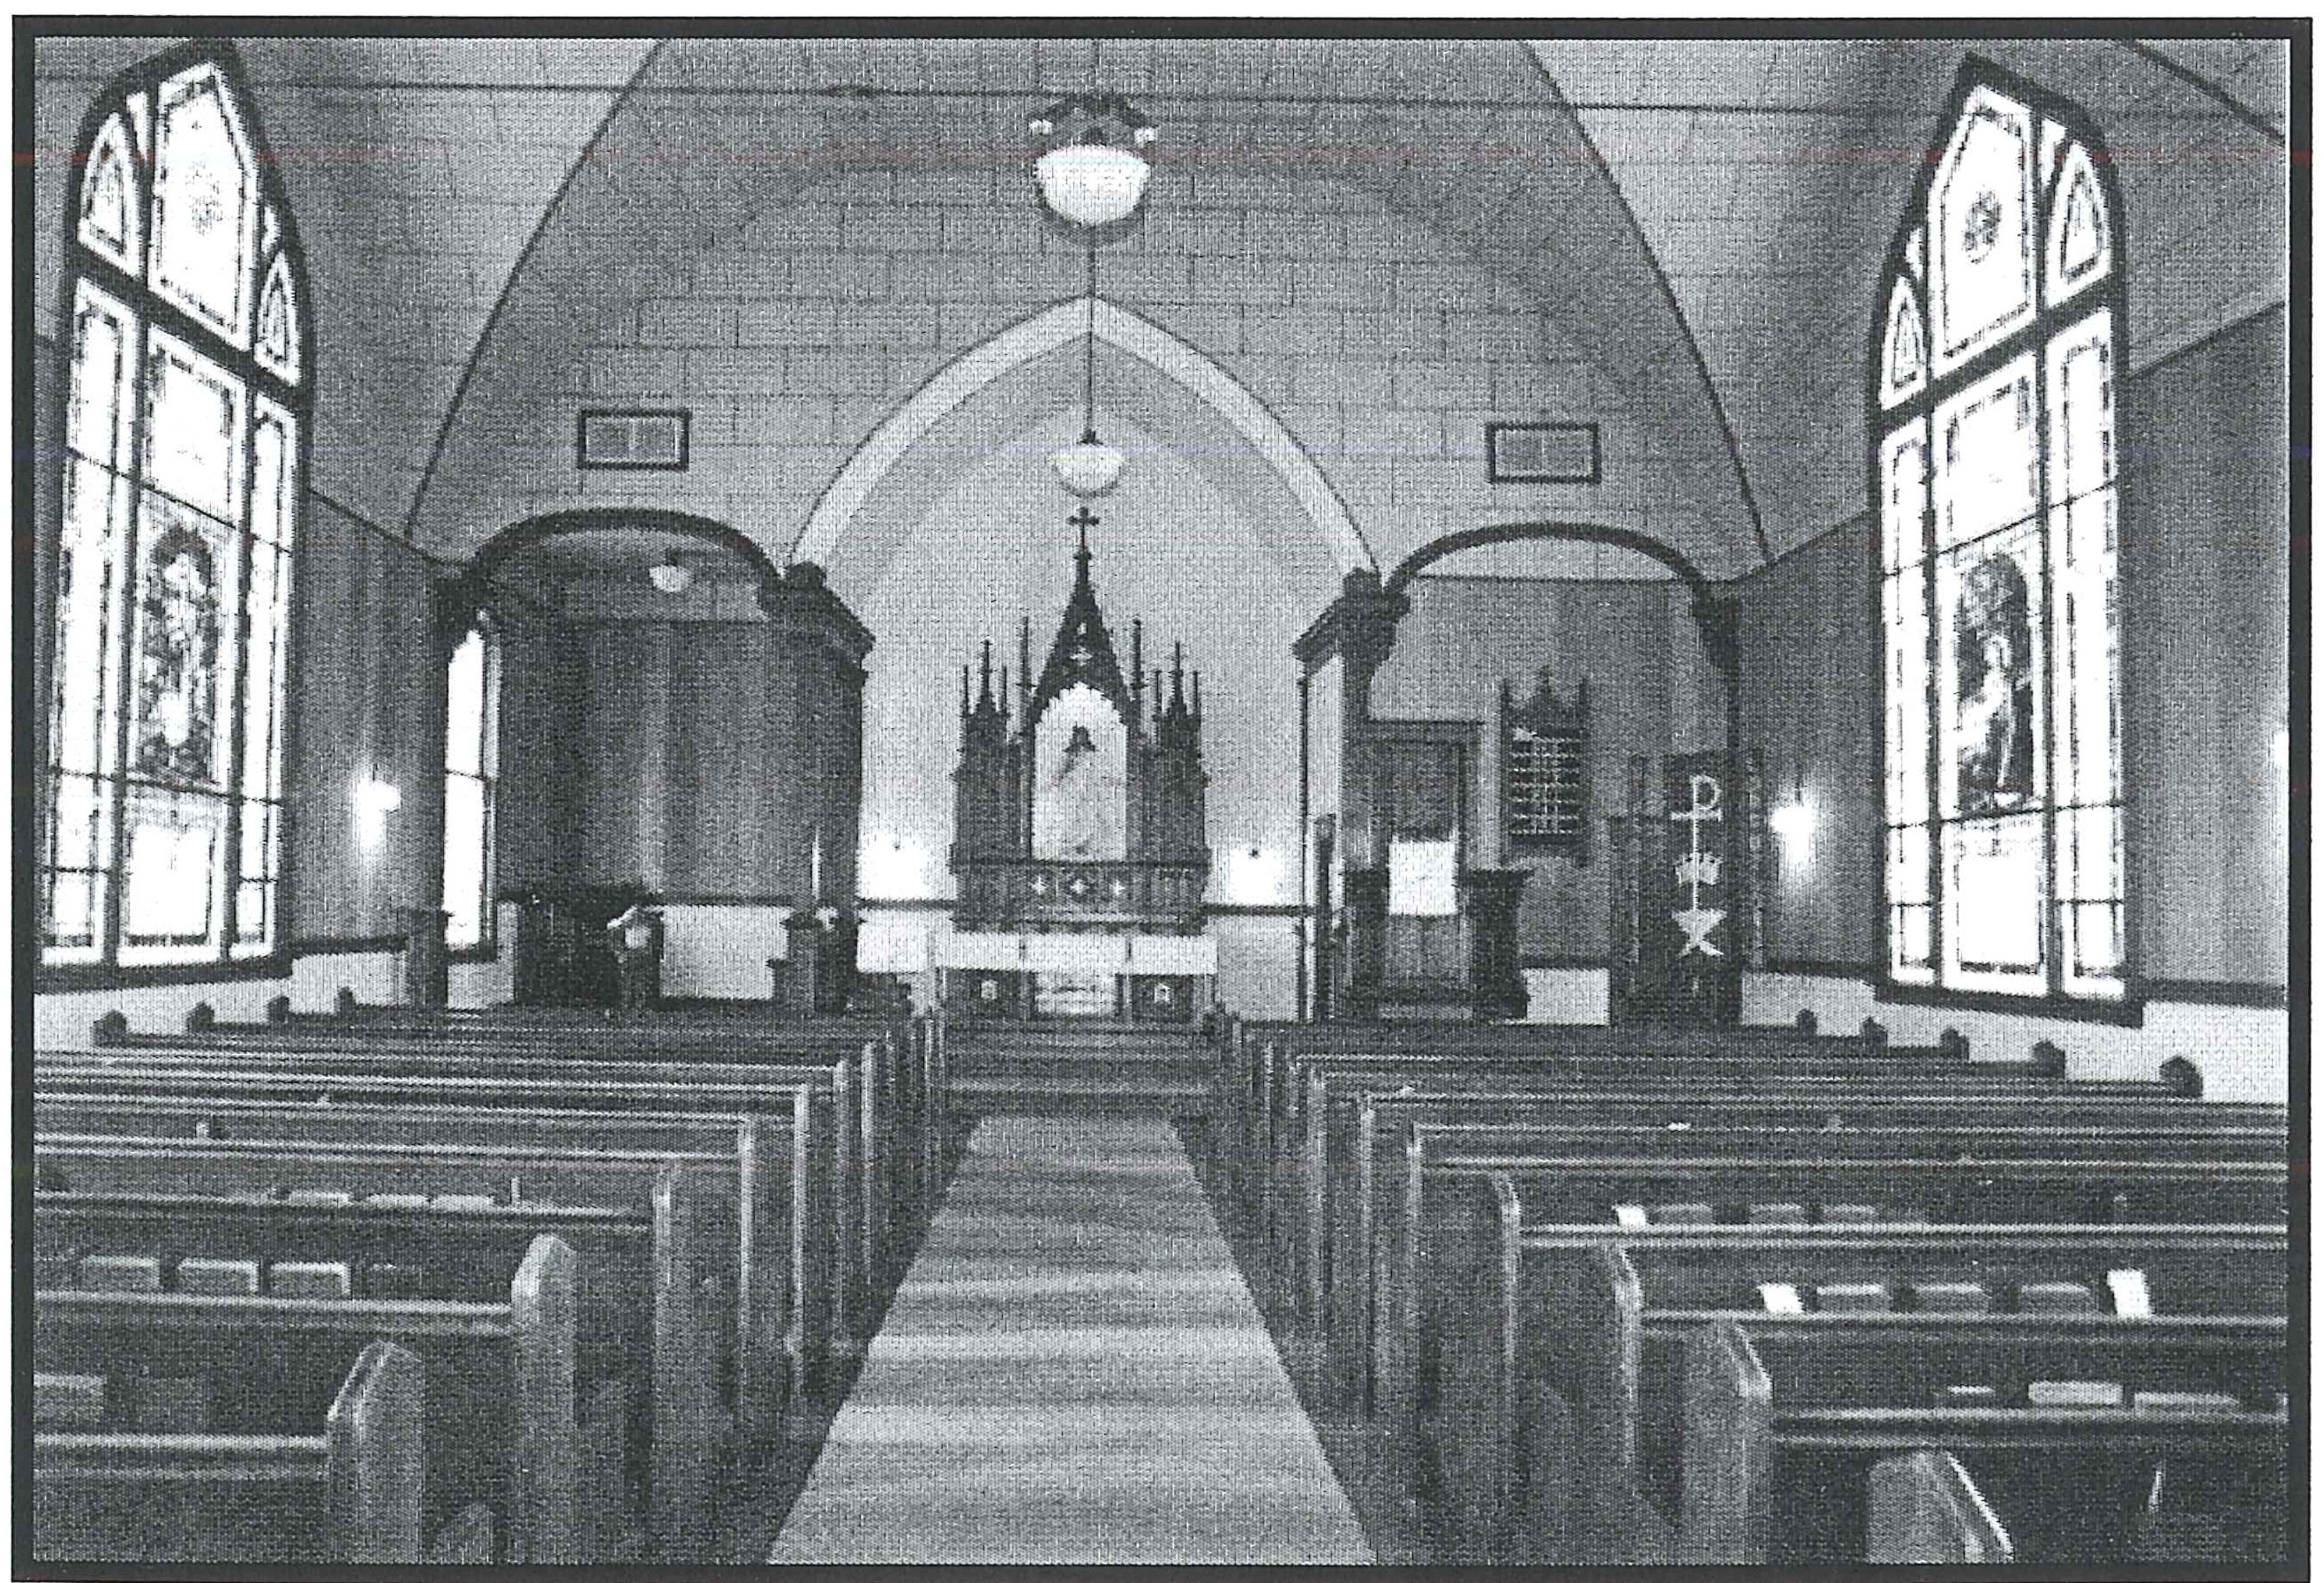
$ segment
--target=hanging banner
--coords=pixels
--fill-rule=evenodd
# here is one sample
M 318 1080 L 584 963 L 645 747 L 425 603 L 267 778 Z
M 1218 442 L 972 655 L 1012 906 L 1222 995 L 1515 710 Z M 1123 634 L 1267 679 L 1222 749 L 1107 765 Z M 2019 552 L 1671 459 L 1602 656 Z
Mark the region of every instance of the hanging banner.
M 1658 910 L 1664 949 L 1657 953 L 1669 966 L 1665 1004 L 1671 1012 L 1704 1021 L 1726 1021 L 1739 993 L 1740 950 L 1744 938 L 1738 910 L 1748 902 L 1748 887 L 1735 866 L 1744 807 L 1732 771 L 1723 753 L 1697 753 L 1665 759 L 1664 873 L 1658 876 L 1668 902 Z

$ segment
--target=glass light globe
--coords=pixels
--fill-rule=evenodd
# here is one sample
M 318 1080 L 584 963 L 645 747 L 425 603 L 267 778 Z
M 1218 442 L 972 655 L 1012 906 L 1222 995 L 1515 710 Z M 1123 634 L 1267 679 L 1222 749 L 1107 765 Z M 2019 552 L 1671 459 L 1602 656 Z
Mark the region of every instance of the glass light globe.
M 1045 203 L 1063 218 L 1079 227 L 1102 227 L 1125 218 L 1137 208 L 1151 170 L 1148 162 L 1133 151 L 1094 143 L 1075 143 L 1056 147 L 1036 161 L 1035 170 Z
M 1065 490 L 1078 497 L 1087 500 L 1103 495 L 1115 486 L 1127 463 L 1122 452 L 1101 440 L 1086 438 L 1052 454 L 1050 461 Z

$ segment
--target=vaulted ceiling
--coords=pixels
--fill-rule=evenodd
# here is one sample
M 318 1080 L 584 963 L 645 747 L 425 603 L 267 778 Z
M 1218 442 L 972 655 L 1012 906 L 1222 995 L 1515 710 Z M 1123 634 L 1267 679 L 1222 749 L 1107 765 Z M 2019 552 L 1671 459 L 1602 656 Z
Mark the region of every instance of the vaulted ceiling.
M 2113 142 L 2144 273 L 2132 282 L 2134 358 L 2144 363 L 2223 314 L 2283 296 L 2282 253 L 2248 239 L 2285 236 L 2286 46 L 2245 40 L 1932 42 L 1582 40 L 1515 41 L 241 39 L 238 42 L 309 253 L 315 313 L 330 327 L 318 375 L 317 484 L 362 513 L 457 551 L 505 523 L 467 522 L 439 477 L 469 415 L 518 407 L 523 384 L 622 314 L 669 268 L 820 184 L 868 166 L 1024 167 L 1024 116 L 1046 97 L 1096 82 L 1133 94 L 1164 127 L 1172 167 L 1343 183 L 1444 236 L 1528 293 L 1664 438 L 1656 460 L 1687 509 L 1668 528 L 1706 568 L 1731 576 L 1861 507 L 1859 381 L 1873 275 L 1954 72 L 1969 49 L 2083 100 Z M 41 40 L 36 48 L 36 181 L 43 216 L 60 212 L 69 152 L 88 97 L 116 70 L 174 39 Z M 45 226 L 35 273 L 53 279 L 56 239 Z M 54 290 L 42 287 L 35 312 L 53 330 Z

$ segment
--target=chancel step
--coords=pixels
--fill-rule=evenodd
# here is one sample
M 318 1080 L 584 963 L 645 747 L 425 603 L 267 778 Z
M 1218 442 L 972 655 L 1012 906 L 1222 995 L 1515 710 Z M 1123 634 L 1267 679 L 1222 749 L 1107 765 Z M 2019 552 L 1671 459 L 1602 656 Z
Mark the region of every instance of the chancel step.
M 1016 1026 L 995 1030 L 958 1029 L 953 1041 L 951 1091 L 953 1107 L 963 1114 L 1063 1114 L 1177 1115 L 1202 1111 L 1213 1094 L 1213 1058 L 1193 1032 L 1111 1024 L 1052 1030 Z

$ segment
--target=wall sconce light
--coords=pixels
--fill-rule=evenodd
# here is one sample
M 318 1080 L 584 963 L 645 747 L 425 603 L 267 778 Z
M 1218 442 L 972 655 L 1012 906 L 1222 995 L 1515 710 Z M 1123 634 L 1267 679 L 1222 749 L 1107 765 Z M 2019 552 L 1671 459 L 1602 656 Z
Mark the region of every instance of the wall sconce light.
M 367 776 L 356 783 L 355 793 L 355 829 L 358 844 L 364 850 L 374 850 L 383 844 L 385 837 L 387 816 L 401 808 L 401 791 L 394 783 Z
M 1788 845 L 1803 844 L 1812 835 L 1815 820 L 1812 808 L 1805 802 L 1796 801 L 1770 811 L 1769 821 L 1778 837 Z
M 1813 806 L 1804 794 L 1803 769 L 1795 759 L 1793 797 L 1789 802 L 1770 811 L 1768 818 L 1769 826 L 1788 849 L 1796 852 L 1803 848 L 1813 834 L 1816 821 Z
M 2280 773 L 2288 773 L 2290 767 L 2290 752 L 2288 727 L 2280 727 L 2273 736 L 2271 745 L 2271 761 L 2275 770 Z

